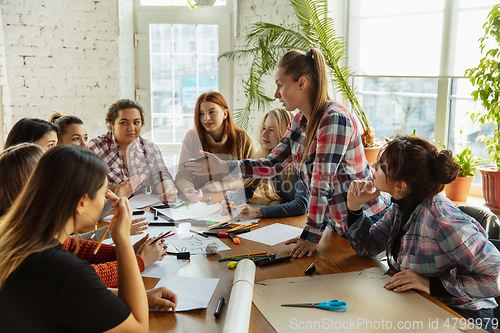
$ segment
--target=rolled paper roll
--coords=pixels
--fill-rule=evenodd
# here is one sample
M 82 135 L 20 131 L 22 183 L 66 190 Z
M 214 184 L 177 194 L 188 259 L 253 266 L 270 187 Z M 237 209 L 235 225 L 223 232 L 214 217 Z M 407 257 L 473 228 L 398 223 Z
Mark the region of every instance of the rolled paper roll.
M 235 275 L 229 300 L 227 312 L 222 333 L 247 333 L 249 330 L 249 326 L 252 304 L 256 266 L 255 266 L 254 262 L 248 259 L 244 259 L 239 262 L 235 271 Z

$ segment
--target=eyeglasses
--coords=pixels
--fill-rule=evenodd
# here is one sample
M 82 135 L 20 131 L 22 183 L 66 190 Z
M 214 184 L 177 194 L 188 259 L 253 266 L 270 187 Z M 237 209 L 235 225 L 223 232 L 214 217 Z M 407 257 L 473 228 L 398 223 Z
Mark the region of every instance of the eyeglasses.
M 387 176 L 388 174 L 388 165 L 385 163 L 380 163 L 380 161 L 379 161 L 372 163 L 372 167 L 375 171 L 379 168 L 381 169 L 383 173 Z

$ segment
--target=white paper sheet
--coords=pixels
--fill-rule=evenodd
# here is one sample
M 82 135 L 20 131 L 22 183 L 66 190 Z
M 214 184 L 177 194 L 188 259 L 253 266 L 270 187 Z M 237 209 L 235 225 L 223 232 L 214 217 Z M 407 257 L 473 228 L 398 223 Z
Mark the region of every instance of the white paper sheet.
M 146 268 L 141 274 L 141 276 L 145 277 L 158 278 L 162 278 L 172 276 L 184 266 L 188 261 L 186 260 L 179 260 L 175 257 L 169 256 L 165 256 L 162 260 L 155 263 Z
M 239 235 L 238 237 L 272 246 L 288 240 L 298 236 L 302 233 L 302 229 L 295 227 L 279 223 L 275 223 L 265 227 L 246 233 Z
M 189 218 L 197 218 L 204 219 L 208 216 L 216 212 L 219 212 L 219 205 L 208 205 L 202 202 L 200 202 L 193 204 L 189 204 L 189 210 L 186 204 L 178 208 L 172 208 L 162 209 L 158 210 L 158 211 L 174 220 L 179 220 Z
M 140 195 L 135 195 L 129 200 L 132 208 L 136 208 L 139 209 L 152 205 L 157 204 L 161 204 L 161 201 L 159 200 L 157 195 L 150 194 L 152 195 L 144 194 L 138 194 Z
M 176 293 L 178 298 L 178 303 L 176 308 L 176 312 L 207 308 L 218 283 L 219 279 L 211 278 L 172 277 L 165 277 L 160 280 L 156 286 L 157 287 L 164 286 Z

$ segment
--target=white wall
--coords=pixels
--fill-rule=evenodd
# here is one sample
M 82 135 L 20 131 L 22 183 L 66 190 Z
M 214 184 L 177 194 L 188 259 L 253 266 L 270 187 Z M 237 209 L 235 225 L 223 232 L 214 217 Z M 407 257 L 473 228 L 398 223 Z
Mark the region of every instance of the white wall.
M 108 106 L 121 97 L 133 97 L 134 77 L 133 71 L 133 50 L 126 46 L 119 48 L 119 42 L 131 42 L 131 37 L 120 37 L 120 31 L 130 34 L 132 27 L 132 0 L 51 0 L 39 1 L 33 8 L 15 1 L 7 0 L 5 7 L 0 9 L 3 33 L 4 43 L 0 43 L 0 66 L 2 62 L 2 47 L 5 51 L 5 69 L 0 72 L 2 78 L 0 85 L 9 85 L 4 91 L 4 122 L 7 130 L 21 117 L 35 117 L 46 119 L 54 109 L 66 114 L 79 116 L 85 122 L 90 138 L 104 132 L 104 117 Z M 119 23 L 118 1 L 129 18 L 125 21 L 131 28 L 126 27 L 120 30 Z M 130 71 L 120 66 L 119 55 L 124 57 L 126 66 L 132 67 Z
M 235 42 L 235 49 L 240 49 L 245 48 L 245 38 L 250 25 L 259 21 L 267 22 L 282 25 L 296 24 L 297 21 L 288 0 L 237 0 L 237 7 L 236 29 Z M 247 57 L 247 59 L 235 62 L 234 69 L 234 103 L 233 108 L 237 109 L 245 107 L 246 103 L 246 98 L 244 92 L 243 82 L 247 79 L 252 59 Z M 264 110 L 255 110 L 251 116 L 248 131 L 254 138 L 264 114 Z M 274 73 L 271 74 L 265 78 L 265 90 L 268 96 L 273 96 L 276 88 L 274 81 Z M 280 107 L 281 103 L 277 102 L 273 102 L 271 107 Z

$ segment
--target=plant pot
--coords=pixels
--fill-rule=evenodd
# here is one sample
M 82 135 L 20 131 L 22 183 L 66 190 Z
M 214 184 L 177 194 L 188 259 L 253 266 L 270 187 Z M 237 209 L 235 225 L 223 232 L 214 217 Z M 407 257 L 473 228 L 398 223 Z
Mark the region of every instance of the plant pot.
M 211 6 L 217 1 L 215 0 L 195 0 L 195 3 L 200 6 Z
M 382 147 L 383 146 L 379 146 L 375 147 L 364 147 L 365 157 L 370 165 L 371 165 L 377 161 L 377 157 L 379 152 Z
M 491 168 L 478 168 L 482 174 L 483 196 L 485 200 L 485 206 L 489 208 L 493 213 L 500 213 L 500 173 L 497 169 Z
M 450 183 L 445 185 L 445 191 L 446 195 L 450 200 L 455 201 L 466 201 L 469 194 L 470 189 L 474 176 L 469 176 L 467 177 L 457 177 L 454 181 Z

